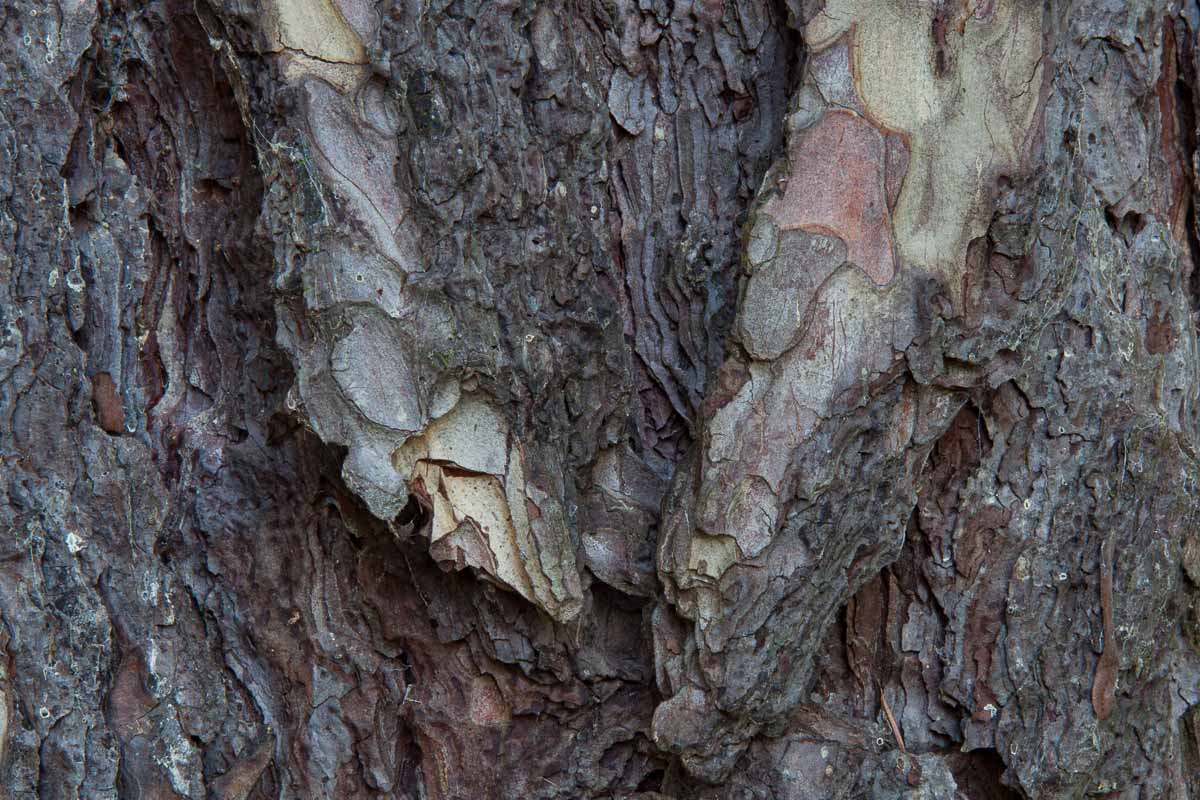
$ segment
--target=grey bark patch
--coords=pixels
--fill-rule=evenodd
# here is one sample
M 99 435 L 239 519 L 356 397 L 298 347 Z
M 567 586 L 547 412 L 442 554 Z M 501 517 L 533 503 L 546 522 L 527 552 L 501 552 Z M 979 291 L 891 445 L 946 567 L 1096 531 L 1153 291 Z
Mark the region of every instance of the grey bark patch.
M 387 326 L 370 316 L 356 320 L 351 331 L 336 342 L 330 360 L 331 370 L 338 384 L 363 415 L 374 422 L 397 431 L 412 432 L 421 429 L 422 417 L 412 370 L 400 344 Z
M 820 285 L 846 258 L 846 245 L 835 237 L 798 231 L 780 233 L 772 221 L 765 216 L 753 225 L 747 256 L 756 267 L 745 285 L 738 312 L 737 325 L 740 338 L 750 355 L 759 360 L 777 359 L 797 343 L 804 330 L 805 319 L 810 315 L 810 305 Z
M 645 74 L 631 76 L 623 67 L 619 67 L 613 73 L 608 92 L 608 105 L 613 117 L 624 130 L 633 135 L 638 135 L 645 129 L 647 112 L 652 106 L 647 95 L 649 89 Z

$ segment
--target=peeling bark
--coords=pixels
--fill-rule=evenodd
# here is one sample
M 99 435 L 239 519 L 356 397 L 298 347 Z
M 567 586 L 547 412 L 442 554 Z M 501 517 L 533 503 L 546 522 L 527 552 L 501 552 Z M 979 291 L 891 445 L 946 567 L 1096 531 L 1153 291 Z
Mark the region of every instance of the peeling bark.
M 0 783 L 12 798 L 937 798 L 1200 797 L 1200 586 L 1196 179 L 1196 3 L 842 0 L 441 4 L 363 0 L 58 0 L 12 0 L 0 13 L 0 528 Z

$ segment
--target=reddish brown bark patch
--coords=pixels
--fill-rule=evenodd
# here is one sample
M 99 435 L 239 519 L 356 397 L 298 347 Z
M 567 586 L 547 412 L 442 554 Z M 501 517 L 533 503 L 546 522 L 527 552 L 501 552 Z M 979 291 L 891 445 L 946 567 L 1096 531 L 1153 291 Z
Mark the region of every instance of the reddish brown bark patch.
M 92 377 L 93 402 L 97 421 L 101 428 L 111 434 L 124 434 L 125 418 L 123 404 L 112 377 L 107 373 L 100 373 Z
M 1091 697 L 1094 710 L 1098 719 L 1104 722 L 1112 713 L 1115 706 L 1115 691 L 1119 661 L 1119 652 L 1113 619 L 1113 585 L 1112 544 L 1111 539 L 1106 544 L 1104 549 L 1100 581 L 1100 597 L 1104 638 L 1103 649 L 1096 668 Z
M 791 153 L 791 176 L 783 198 L 772 202 L 767 211 L 777 218 L 781 229 L 799 229 L 836 235 L 847 244 L 849 260 L 858 266 L 878 285 L 888 284 L 895 273 L 891 225 L 885 188 L 885 169 L 887 154 L 884 137 L 870 122 L 851 112 L 832 110 L 817 124 L 796 137 Z
M 1178 339 L 1175 328 L 1174 322 L 1169 311 L 1165 314 L 1162 313 L 1161 303 L 1156 303 L 1156 309 L 1147 322 L 1146 337 L 1146 346 L 1149 353 L 1156 355 L 1160 355 L 1174 349 Z
M 1159 111 L 1161 150 L 1165 157 L 1167 180 L 1161 181 L 1154 197 L 1156 215 L 1167 224 L 1173 237 L 1181 247 L 1189 247 L 1188 218 L 1190 189 L 1193 183 L 1193 170 L 1185 154 L 1192 150 L 1189 134 L 1183 123 L 1187 116 L 1181 109 L 1177 86 L 1179 78 L 1177 45 L 1172 25 L 1163 25 L 1162 69 L 1155 90 Z

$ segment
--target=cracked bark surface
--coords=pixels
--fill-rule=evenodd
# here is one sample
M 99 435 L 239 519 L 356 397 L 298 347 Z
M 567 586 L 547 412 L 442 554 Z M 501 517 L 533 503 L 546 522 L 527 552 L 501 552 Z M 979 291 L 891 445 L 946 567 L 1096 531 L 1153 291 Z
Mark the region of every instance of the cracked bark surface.
M 0 794 L 17 798 L 949 798 L 1200 797 L 1200 584 L 1196 177 L 1196 3 L 859 0 L 427 3 L 362 0 L 13 0 L 0 12 L 0 608 Z

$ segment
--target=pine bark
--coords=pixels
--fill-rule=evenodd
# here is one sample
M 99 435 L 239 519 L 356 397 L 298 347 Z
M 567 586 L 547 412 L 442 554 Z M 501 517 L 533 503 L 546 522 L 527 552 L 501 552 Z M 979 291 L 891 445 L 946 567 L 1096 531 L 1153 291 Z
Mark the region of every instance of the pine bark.
M 498 0 L 7 0 L 0 14 L 0 792 L 11 798 L 639 798 L 1200 798 L 1200 385 L 1196 2 L 996 0 Z

